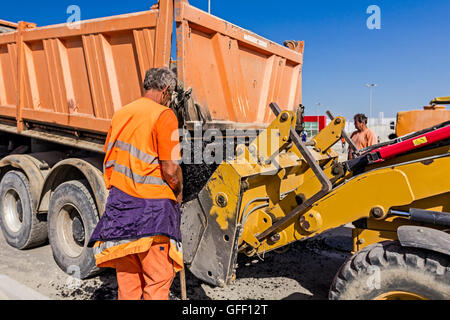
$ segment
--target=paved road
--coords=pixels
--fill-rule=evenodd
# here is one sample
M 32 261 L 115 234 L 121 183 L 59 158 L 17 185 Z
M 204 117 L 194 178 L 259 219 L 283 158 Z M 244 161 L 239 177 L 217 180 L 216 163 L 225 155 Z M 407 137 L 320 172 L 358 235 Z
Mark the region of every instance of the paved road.
M 56 282 L 62 282 L 68 276 L 62 272 L 54 262 L 50 246 L 48 245 L 28 250 L 20 250 L 10 247 L 5 241 L 3 236 L 0 231 L 0 274 L 13 280 L 51 299 L 57 299 L 58 295 L 52 288 L 52 284 Z M 0 292 L 3 291 L 0 284 Z M 3 296 L 7 293 L 3 292 Z
M 36 291 L 31 288 L 24 285 L 8 276 L 0 274 L 0 300 L 48 300 L 49 298 Z
M 215 288 L 199 281 L 188 271 L 186 271 L 188 298 L 194 300 L 225 299 L 234 299 L 238 300 L 253 299 L 327 299 L 329 287 L 338 269 L 350 255 L 351 243 L 351 230 L 344 228 L 339 228 L 312 239 L 294 243 L 287 252 L 279 254 L 271 252 L 260 258 L 256 257 L 239 256 L 238 261 L 237 278 L 235 284 L 222 288 Z M 49 245 L 23 251 L 10 247 L 6 242 L 0 232 L 0 275 L 8 277 L 8 281 L 17 281 L 13 287 L 17 287 L 15 299 L 26 298 L 30 292 L 36 292 L 51 299 L 102 300 L 112 300 L 117 298 L 117 285 L 114 271 L 110 268 L 95 278 L 78 282 L 60 270 L 53 259 L 51 249 Z M 172 286 L 171 299 L 179 299 L 181 295 L 178 276 Z M 11 293 L 3 291 L 0 285 L 0 299 L 11 298 Z M 24 286 L 33 291 L 19 287 Z

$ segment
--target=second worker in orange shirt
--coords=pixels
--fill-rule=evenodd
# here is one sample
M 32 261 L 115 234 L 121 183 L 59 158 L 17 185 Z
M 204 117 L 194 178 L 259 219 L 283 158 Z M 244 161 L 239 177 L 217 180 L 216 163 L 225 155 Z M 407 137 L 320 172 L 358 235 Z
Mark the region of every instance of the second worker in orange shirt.
M 372 130 L 367 127 L 367 117 L 363 114 L 356 114 L 354 117 L 354 125 L 357 130 L 353 132 L 350 138 L 355 144 L 358 150 L 374 145 L 378 143 L 378 138 L 376 134 Z M 349 146 L 349 150 L 348 159 L 353 159 L 353 156 L 352 152 L 356 150 L 351 150 L 351 146 Z

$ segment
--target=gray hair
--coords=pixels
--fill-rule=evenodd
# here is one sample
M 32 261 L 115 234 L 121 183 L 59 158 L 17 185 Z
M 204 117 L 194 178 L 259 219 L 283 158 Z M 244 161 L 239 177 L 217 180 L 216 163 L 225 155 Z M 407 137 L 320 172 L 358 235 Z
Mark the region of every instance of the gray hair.
M 176 76 L 174 72 L 167 68 L 152 68 L 146 71 L 145 79 L 143 85 L 145 90 L 154 90 L 163 91 L 167 86 L 168 88 L 169 92 L 174 92 L 176 85 Z

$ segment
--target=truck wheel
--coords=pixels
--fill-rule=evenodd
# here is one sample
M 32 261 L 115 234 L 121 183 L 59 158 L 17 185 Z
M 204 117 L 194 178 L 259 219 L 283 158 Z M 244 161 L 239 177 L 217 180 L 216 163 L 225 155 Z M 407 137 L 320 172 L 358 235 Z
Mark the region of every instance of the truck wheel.
M 71 275 L 77 278 L 84 279 L 99 273 L 100 269 L 96 267 L 93 249 L 87 247 L 90 237 L 93 232 L 98 221 L 98 214 L 96 206 L 92 197 L 84 181 L 73 180 L 63 183 L 56 188 L 50 199 L 48 217 L 48 228 L 49 240 L 55 261 L 62 270 Z
M 35 213 L 32 207 L 32 202 L 30 188 L 28 178 L 22 172 L 13 170 L 6 173 L 2 179 L 0 185 L 0 222 L 2 231 L 5 238 L 9 245 L 19 249 L 26 249 L 34 247 L 44 243 L 47 239 L 47 222 L 40 216 Z
M 450 299 L 450 256 L 423 249 L 402 247 L 398 241 L 385 241 L 367 247 L 357 253 L 344 264 L 336 275 L 330 290 L 329 298 L 335 300 L 413 300 L 443 300 Z

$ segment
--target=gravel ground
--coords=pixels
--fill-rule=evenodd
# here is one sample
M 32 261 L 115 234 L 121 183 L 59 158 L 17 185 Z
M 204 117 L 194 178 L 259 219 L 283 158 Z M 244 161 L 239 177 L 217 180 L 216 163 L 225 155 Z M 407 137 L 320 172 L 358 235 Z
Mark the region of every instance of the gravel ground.
M 327 299 L 328 291 L 334 276 L 339 268 L 350 255 L 351 245 L 351 229 L 342 227 L 327 232 L 317 237 L 292 244 L 287 252 L 281 253 L 270 252 L 260 258 L 242 255 L 238 257 L 237 279 L 234 284 L 224 288 L 212 287 L 198 280 L 187 270 L 186 274 L 188 299 L 197 300 L 220 300 L 298 299 L 302 300 L 317 299 Z M 117 298 L 117 286 L 114 269 L 107 269 L 98 276 L 88 280 L 79 281 L 67 275 L 59 269 L 53 259 L 50 246 L 46 245 L 33 249 L 21 251 L 10 247 L 1 235 L 0 240 L 0 274 L 4 274 L 52 299 L 59 300 L 112 300 Z M 171 299 L 180 299 L 180 293 L 179 276 L 174 281 L 171 290 Z
M 346 259 L 350 257 L 351 245 L 351 229 L 341 227 L 327 232 L 314 238 L 292 244 L 286 252 L 282 253 L 269 252 L 260 258 L 242 255 L 238 256 L 238 266 L 235 283 L 224 288 L 212 287 L 196 278 L 186 269 L 187 292 L 188 299 L 197 300 L 226 300 L 230 299 L 237 300 L 271 299 L 275 300 L 286 299 L 327 299 L 328 291 L 335 274 Z M 61 300 L 112 300 L 117 298 L 117 285 L 114 269 L 107 269 L 101 274 L 91 279 L 81 281 L 71 277 L 59 269 L 53 259 L 51 249 L 48 244 L 37 248 L 21 251 L 11 247 L 7 244 L 0 232 L 0 274 L 4 274 L 52 299 Z M 203 171 L 194 166 L 183 166 L 183 172 L 193 184 L 190 188 L 192 192 L 184 196 L 188 199 L 199 190 L 214 170 L 215 166 L 206 166 Z M 181 299 L 179 276 L 174 281 L 171 290 L 171 299 Z M 336 149 L 343 161 L 346 155 L 338 143 Z

